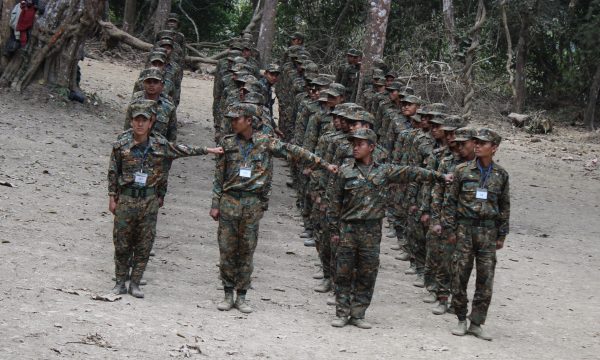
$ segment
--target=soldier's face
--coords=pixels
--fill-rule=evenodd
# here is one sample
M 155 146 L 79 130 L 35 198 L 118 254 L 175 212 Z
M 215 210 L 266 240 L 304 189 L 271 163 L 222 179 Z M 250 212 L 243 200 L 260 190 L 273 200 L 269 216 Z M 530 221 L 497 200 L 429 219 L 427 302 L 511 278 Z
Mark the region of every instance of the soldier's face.
M 240 134 L 246 132 L 252 125 L 252 117 L 248 116 L 240 116 L 242 117 L 232 118 L 231 121 L 231 125 L 233 130 L 236 134 Z
M 320 96 L 320 88 L 316 87 L 312 87 L 310 90 L 310 98 L 313 100 L 317 100 Z
M 478 140 L 480 139 L 475 139 L 475 155 L 480 158 L 490 158 L 494 155 L 496 151 L 498 146 L 492 143 L 493 142 Z
M 337 105 L 341 103 L 342 103 L 343 99 L 342 96 L 334 96 L 328 95 L 327 105 L 329 108 L 333 108 Z
M 457 143 L 453 140 L 455 140 L 455 131 L 444 131 L 445 133 L 445 138 L 447 143 L 452 151 L 454 151 L 459 148 L 458 147 Z
M 341 122 L 339 117 L 335 116 L 333 118 L 333 125 L 336 130 L 340 130 L 341 128 Z
M 167 23 L 167 28 L 171 30 L 174 30 L 178 28 L 178 22 L 173 20 L 169 20 Z
M 464 141 L 459 143 L 459 151 L 460 157 L 464 159 L 468 159 L 472 157 L 474 154 L 474 150 L 475 144 L 474 140 L 467 140 L 469 141 Z
M 376 145 L 370 143 L 368 140 L 362 139 L 352 139 L 353 149 L 353 157 L 357 160 L 363 160 L 369 157 L 373 151 Z
M 242 50 L 242 56 L 247 59 L 252 55 L 252 51 L 249 49 L 246 48 Z
M 338 118 L 340 121 L 340 128 L 342 131 L 346 133 L 350 131 L 349 124 L 344 118 L 338 117 Z
M 277 82 L 279 78 L 279 73 L 277 73 L 265 72 L 265 76 L 268 82 L 272 85 L 276 83 L 278 83 Z
M 393 82 L 395 78 L 390 76 L 387 76 L 386 79 L 385 84 L 386 82 L 386 87 L 390 86 Z
M 165 64 L 163 64 L 165 63 L 159 60 L 155 60 L 151 62 L 151 65 L 154 67 L 156 67 L 160 69 L 163 69 Z
M 165 51 L 167 55 L 167 57 L 171 55 L 173 48 L 171 45 L 163 45 L 162 48 L 166 50 Z
M 403 115 L 409 117 L 415 115 L 419 105 L 407 102 L 402 102 L 401 109 Z
M 142 115 L 139 115 L 131 120 L 131 126 L 135 135 L 140 136 L 144 136 L 148 135 L 154 123 L 154 117 L 148 118 Z
M 351 121 L 353 122 L 349 123 L 349 127 L 350 131 L 355 131 L 359 129 L 366 128 L 370 128 L 370 126 L 368 124 L 361 121 Z
M 378 85 L 377 88 L 376 87 L 378 93 L 382 93 L 385 92 L 386 86 L 387 85 Z
M 400 97 L 399 91 L 397 90 L 392 90 L 389 94 L 391 100 L 394 101 L 398 100 Z
M 303 40 L 298 38 L 295 38 L 291 40 L 291 44 L 295 46 L 298 46 L 303 44 Z
M 441 129 L 442 127 L 442 125 L 438 124 L 432 124 L 431 127 L 431 133 L 434 139 L 439 140 L 441 140 L 445 138 L 445 132 Z
M 161 93 L 163 89 L 163 82 L 157 79 L 146 79 L 143 84 L 145 92 L 149 95 L 154 95 L 159 94 Z
M 432 115 L 424 115 L 422 116 L 421 117 L 420 128 L 424 130 L 425 131 L 429 131 L 431 127 L 430 120 L 431 118 L 432 120 Z

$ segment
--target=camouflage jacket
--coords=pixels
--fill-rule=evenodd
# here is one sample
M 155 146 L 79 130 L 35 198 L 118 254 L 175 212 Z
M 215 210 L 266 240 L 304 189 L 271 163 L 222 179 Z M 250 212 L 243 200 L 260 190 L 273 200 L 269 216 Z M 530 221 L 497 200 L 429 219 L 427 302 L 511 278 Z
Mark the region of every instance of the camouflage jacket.
M 492 169 L 484 183 L 476 160 L 458 165 L 454 172 L 454 180 L 448 191 L 448 197 L 444 205 L 445 215 L 442 221 L 443 226 L 451 230 L 455 230 L 459 219 L 495 220 L 498 231 L 498 237 L 502 239 L 509 233 L 510 203 L 509 184 L 509 176 L 505 169 L 496 163 L 492 162 Z M 476 192 L 478 188 L 487 188 L 487 200 L 476 199 Z
M 382 137 L 380 141 L 386 150 L 391 154 L 394 150 L 394 146 L 403 131 L 411 128 L 411 124 L 407 117 L 401 114 L 396 114 L 392 117 L 390 125 L 386 134 Z
M 219 208 L 219 204 L 222 194 L 226 192 L 243 192 L 252 194 L 260 198 L 263 202 L 267 203 L 272 175 L 272 157 L 300 159 L 325 167 L 330 165 L 314 154 L 294 145 L 289 144 L 263 134 L 255 132 L 250 140 L 246 140 L 235 134 L 225 136 L 220 143 L 226 153 L 217 159 L 216 167 L 213 184 L 212 208 Z M 250 177 L 240 177 L 240 168 L 246 168 L 250 170 Z
M 432 190 L 435 183 L 429 182 L 425 182 L 421 184 L 418 202 L 420 207 L 419 210 L 421 214 L 430 214 L 431 210 L 431 202 Z M 447 147 L 439 147 L 433 150 L 427 161 L 427 169 L 433 171 L 439 171 L 439 166 L 443 158 L 451 155 Z
M 300 145 L 304 143 L 304 137 L 306 133 L 306 129 L 310 116 L 320 110 L 319 102 L 308 99 L 302 107 L 301 111 L 299 111 L 296 117 L 294 128 L 294 134 L 293 138 L 294 140 L 294 144 Z
M 166 64 L 164 69 L 165 75 L 165 82 L 170 81 L 173 83 L 174 91 L 173 99 L 175 104 L 178 105 L 180 101 L 181 85 L 182 80 L 183 76 L 183 70 L 181 66 L 175 62 L 172 61 Z
M 173 102 L 173 99 L 175 95 L 175 87 L 173 83 L 170 79 L 163 79 L 163 89 L 161 94 L 170 101 Z M 143 82 L 139 77 L 134 86 L 133 94 L 132 98 L 137 93 L 141 91 L 144 91 Z
M 166 138 L 168 141 L 172 142 L 176 141 L 177 135 L 177 125 L 176 106 L 168 98 L 161 94 L 157 103 L 157 108 L 156 121 L 152 130 Z M 125 119 L 124 130 L 127 130 L 131 128 L 132 113 L 130 105 L 128 106 Z M 142 91 L 134 93 L 132 101 L 140 100 L 145 98 L 145 93 Z
M 390 102 L 389 106 L 384 109 L 381 119 L 381 124 L 378 134 L 377 132 L 378 137 L 382 143 L 382 145 L 387 146 L 383 142 L 387 137 L 391 125 L 396 117 L 402 116 L 401 111 L 401 106 L 393 102 Z
M 390 183 L 399 183 L 409 181 L 417 181 L 431 180 L 439 175 L 424 169 L 397 165 L 373 163 L 368 169 L 360 167 L 357 162 L 353 161 L 341 168 L 333 186 L 329 187 L 327 197 L 330 201 L 327 213 L 327 217 L 332 235 L 339 235 L 340 222 L 370 221 L 382 219 L 385 215 L 384 211 L 388 203 L 388 190 Z
M 323 132 L 323 128 L 332 121 L 331 111 L 332 110 L 322 104 L 319 104 L 318 110 L 311 114 L 308 119 L 302 144 L 302 147 L 309 151 L 314 152 L 318 142 L 319 138 Z
M 197 147 L 171 143 L 161 136 L 151 135 L 147 143 L 143 144 L 134 144 L 133 130 L 129 130 L 120 135 L 118 140 L 114 143 L 110 160 L 108 172 L 108 193 L 112 196 L 118 196 L 122 187 L 128 187 L 135 186 L 135 172 L 142 171 L 147 174 L 145 188 L 161 188 L 161 184 L 165 182 L 169 169 L 172 160 L 182 157 L 202 155 L 208 154 L 205 147 Z M 165 195 L 159 193 L 160 197 Z
M 431 217 L 431 225 L 441 225 L 441 220 L 444 213 L 444 204 L 447 200 L 449 186 L 443 181 L 434 181 L 431 193 L 430 213 Z M 454 173 L 456 166 L 464 162 L 458 155 L 450 153 L 450 154 L 441 160 L 437 171 L 444 174 L 449 174 Z
M 413 142 L 410 146 L 408 154 L 408 165 L 426 168 L 429 156 L 433 151 L 435 142 L 430 133 L 421 131 L 414 138 Z M 420 206 L 419 197 L 421 184 L 414 182 L 410 182 L 407 187 L 406 194 L 406 201 L 409 206 L 414 205 Z

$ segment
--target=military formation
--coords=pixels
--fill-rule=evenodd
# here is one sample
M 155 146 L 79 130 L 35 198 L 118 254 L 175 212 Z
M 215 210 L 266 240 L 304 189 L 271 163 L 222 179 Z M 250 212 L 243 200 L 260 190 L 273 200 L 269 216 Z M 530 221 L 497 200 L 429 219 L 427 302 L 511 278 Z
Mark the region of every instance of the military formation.
M 468 333 L 490 341 L 492 337 L 483 329 L 492 295 L 497 250 L 502 249 L 508 230 L 510 211 L 509 181 L 507 172 L 493 160 L 502 137 L 489 128 L 474 128 L 441 103 L 427 103 L 381 59 L 374 59 L 373 66 L 360 87 L 362 52 L 350 48 L 335 75 L 324 72 L 304 46 L 304 34 L 293 33 L 280 60 L 260 68 L 260 57 L 248 33 L 230 40 L 227 56 L 216 65 L 213 90 L 214 148 L 199 148 L 175 143 L 177 135 L 176 109 L 179 103 L 185 45 L 175 17 L 170 17 L 168 30 L 161 32 L 135 87 L 135 91 L 126 115 L 125 130 L 114 145 L 109 172 L 110 207 L 115 215 L 114 235 L 116 278 L 115 292 L 143 296 L 139 288 L 154 238 L 157 209 L 164 203 L 171 160 L 180 157 L 210 153 L 217 154 L 210 215 L 218 223 L 219 275 L 225 298 L 216 306 L 221 311 L 253 312 L 247 298 L 253 271 L 253 256 L 258 243 L 260 221 L 268 207 L 273 177 L 273 156 L 285 159 L 291 175 L 287 185 L 293 189 L 304 230 L 300 235 L 305 246 L 315 246 L 321 265 L 314 291 L 328 295 L 324 302 L 335 307 L 334 327 L 353 325 L 364 330 L 373 327 L 366 319 L 377 277 L 384 219 L 398 260 L 408 262 L 406 274 L 413 276 L 413 285 L 424 289 L 423 301 L 432 304 L 433 315 L 455 314 L 459 322 L 451 332 L 459 337 Z M 471 310 L 468 317 L 467 286 L 475 263 L 477 276 Z M 124 285 L 130 279 L 129 291 Z

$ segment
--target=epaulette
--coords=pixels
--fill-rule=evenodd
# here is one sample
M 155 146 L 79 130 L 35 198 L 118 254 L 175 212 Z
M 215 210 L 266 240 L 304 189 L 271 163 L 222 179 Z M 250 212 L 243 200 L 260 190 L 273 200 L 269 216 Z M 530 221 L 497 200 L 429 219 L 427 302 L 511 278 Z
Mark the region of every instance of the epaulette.
M 113 148 L 117 149 L 130 142 L 132 139 L 133 129 L 129 129 L 125 131 L 118 135 L 117 139 L 113 144 Z

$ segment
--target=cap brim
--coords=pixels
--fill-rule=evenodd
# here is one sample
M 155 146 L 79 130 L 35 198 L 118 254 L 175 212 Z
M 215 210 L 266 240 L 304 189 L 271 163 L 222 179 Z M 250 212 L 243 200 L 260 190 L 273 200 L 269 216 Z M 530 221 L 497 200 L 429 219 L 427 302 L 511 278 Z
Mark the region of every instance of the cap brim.
M 152 117 L 152 113 L 150 113 L 146 111 L 136 111 L 132 113 L 132 117 L 135 118 L 139 116 L 143 116 L 147 119 L 150 119 Z
M 452 141 L 457 142 L 465 142 L 471 140 L 471 138 L 461 137 L 457 137 Z
M 144 81 L 148 79 L 155 79 L 161 81 L 163 81 L 163 78 L 156 76 L 150 75 L 152 76 L 147 76 L 143 78 L 143 82 Z
M 337 97 L 341 95 L 339 92 L 329 89 L 326 90 L 321 93 L 328 95 L 330 95 L 334 97 Z
M 493 141 L 487 137 L 483 136 L 473 136 L 474 139 L 476 139 L 486 142 L 493 142 L 491 143 L 495 142 Z
M 452 126 L 443 126 L 442 125 L 441 130 L 446 131 L 454 131 L 459 128 L 458 127 Z

